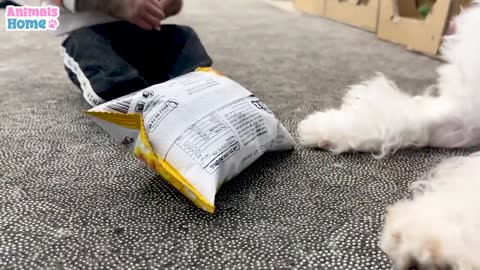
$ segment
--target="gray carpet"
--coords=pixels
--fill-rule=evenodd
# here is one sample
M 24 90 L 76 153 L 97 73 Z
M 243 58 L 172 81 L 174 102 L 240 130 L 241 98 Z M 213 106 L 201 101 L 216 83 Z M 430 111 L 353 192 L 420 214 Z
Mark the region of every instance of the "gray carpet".
M 0 31 L 0 269 L 294 269 L 390 269 L 389 261 L 377 247 L 385 206 L 409 195 L 408 184 L 444 158 L 462 152 L 441 150 L 404 151 L 385 160 L 377 161 L 367 154 L 332 155 L 328 153 L 299 147 L 293 152 L 267 155 L 221 189 L 217 198 L 217 213 L 210 215 L 196 208 L 165 182 L 116 144 L 98 127 L 79 111 L 87 108 L 79 92 L 67 79 L 58 53 L 59 41 L 45 33 L 9 33 Z M 320 18 L 290 14 L 255 0 L 188 1 L 184 13 L 173 20 L 194 27 L 203 39 L 219 70 L 247 87 L 253 86 L 253 92 L 268 104 L 294 135 L 297 123 L 309 112 L 338 105 L 346 87 L 382 71 L 406 89 L 421 89 L 434 81 L 437 62 L 375 39 L 374 35 Z M 0 20 L 0 27 L 4 29 L 4 20 Z

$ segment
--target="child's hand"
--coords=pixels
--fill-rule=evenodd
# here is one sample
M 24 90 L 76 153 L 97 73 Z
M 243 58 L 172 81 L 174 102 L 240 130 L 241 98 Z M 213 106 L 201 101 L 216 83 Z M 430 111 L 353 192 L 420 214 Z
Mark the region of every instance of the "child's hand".
M 153 29 L 160 30 L 161 21 L 166 17 L 164 12 L 163 7 L 158 0 L 129 0 L 127 6 L 125 7 L 126 15 L 125 19 L 138 26 L 146 30 L 151 30 Z
M 183 1 L 181 0 L 158 0 L 162 6 L 162 9 L 167 17 L 175 15 L 179 13 L 183 5 Z
M 111 15 L 128 21 L 146 30 L 151 30 L 153 29 L 160 30 L 161 21 L 166 17 L 163 10 L 164 6 L 162 5 L 160 0 L 111 0 L 107 1 L 99 1 L 102 2 L 109 2 L 106 6 L 98 8 L 101 10 L 105 10 Z
M 111 15 L 112 16 L 128 21 L 146 30 L 151 30 L 153 29 L 160 30 L 161 21 L 167 17 L 175 15 L 181 10 L 183 2 L 182 0 L 85 0 L 76 2 L 76 11 L 86 11 L 94 9 Z

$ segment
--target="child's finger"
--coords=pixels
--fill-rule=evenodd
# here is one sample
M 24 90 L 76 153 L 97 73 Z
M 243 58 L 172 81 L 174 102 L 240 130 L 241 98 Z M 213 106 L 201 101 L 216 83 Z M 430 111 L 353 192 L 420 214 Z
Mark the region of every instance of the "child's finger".
M 155 1 L 159 4 L 161 9 L 167 17 L 172 16 L 180 12 L 181 9 L 183 5 L 183 1 L 181 0 L 153 0 Z
M 141 28 L 145 30 L 152 30 L 153 28 L 151 24 L 143 19 L 135 19 L 131 21 L 133 23 Z
M 149 13 L 145 13 L 142 17 L 142 19 L 152 26 L 153 29 L 158 29 L 160 27 L 161 21 L 161 20 L 154 16 Z
M 151 14 L 160 20 L 161 20 L 165 19 L 165 15 L 162 9 L 160 2 L 153 0 L 153 2 L 149 2 L 147 5 L 147 12 Z

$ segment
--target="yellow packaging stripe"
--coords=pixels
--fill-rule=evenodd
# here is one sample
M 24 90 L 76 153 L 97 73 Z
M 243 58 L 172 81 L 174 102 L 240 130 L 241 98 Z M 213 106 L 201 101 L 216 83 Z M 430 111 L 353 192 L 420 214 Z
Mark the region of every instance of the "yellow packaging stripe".
M 200 67 L 195 70 L 197 71 L 204 72 L 208 72 L 213 73 L 220 76 L 225 77 L 223 76 L 225 75 L 220 72 L 216 70 L 211 67 Z
M 140 130 L 141 124 L 141 115 L 139 114 L 124 114 L 105 112 L 97 112 L 85 111 L 84 113 L 114 124 L 127 128 Z
M 135 147 L 135 155 L 139 158 L 144 160 L 152 169 L 158 173 L 174 187 L 198 207 L 210 213 L 215 213 L 215 206 L 212 204 L 199 192 L 168 162 L 162 159 L 158 158 L 155 152 L 149 143 L 143 124 L 143 120 L 141 120 L 140 142 L 147 148 L 148 152 L 142 151 L 141 147 Z
M 209 201 L 189 183 L 187 179 L 182 176 L 173 166 L 166 161 L 158 157 L 149 142 L 143 126 L 143 121 L 141 115 L 137 114 L 124 114 L 104 112 L 87 112 L 84 113 L 123 127 L 140 130 L 140 141 L 148 151 L 141 150 L 143 149 L 139 147 L 135 147 L 135 156 L 145 161 L 153 170 L 159 174 L 181 193 L 190 200 L 198 207 L 210 213 L 214 213 L 215 209 L 214 205 L 208 202 Z

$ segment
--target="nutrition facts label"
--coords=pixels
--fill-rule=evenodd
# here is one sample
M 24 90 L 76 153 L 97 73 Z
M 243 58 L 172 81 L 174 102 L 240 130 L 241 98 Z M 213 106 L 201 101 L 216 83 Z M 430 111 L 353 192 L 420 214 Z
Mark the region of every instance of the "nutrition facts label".
M 257 138 L 265 134 L 267 131 L 263 117 L 257 111 L 265 108 L 259 107 L 257 103 L 258 99 L 252 96 L 240 99 L 219 109 L 205 117 L 190 127 L 177 139 L 176 144 L 179 147 L 203 168 L 212 174 L 220 165 L 240 150 L 240 147 L 245 146 L 252 142 Z
M 217 112 L 226 118 L 227 120 L 235 130 L 239 137 L 242 145 L 246 145 L 250 143 L 260 136 L 267 132 L 265 124 L 264 119 L 261 114 L 257 112 L 263 108 L 260 108 L 255 105 L 258 99 L 253 96 L 241 99 L 225 107 Z
M 215 113 L 212 113 L 195 124 L 188 129 L 177 139 L 176 144 L 178 146 L 201 166 L 211 173 L 217 170 L 220 164 L 236 153 L 239 149 L 239 143 L 238 139 L 230 127 L 224 122 L 220 116 Z

